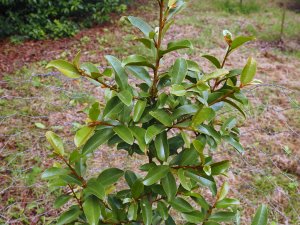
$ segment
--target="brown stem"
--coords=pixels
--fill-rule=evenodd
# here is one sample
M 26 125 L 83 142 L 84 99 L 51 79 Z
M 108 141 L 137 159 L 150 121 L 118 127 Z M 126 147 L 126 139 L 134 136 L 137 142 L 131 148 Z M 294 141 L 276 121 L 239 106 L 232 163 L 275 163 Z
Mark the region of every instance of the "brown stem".
M 185 169 L 201 169 L 204 167 L 202 165 L 199 165 L 195 166 L 173 166 L 170 168 L 175 169 L 182 169 L 180 168 Z
M 154 99 L 156 97 L 157 93 L 157 84 L 159 80 L 158 77 L 158 72 L 160 65 L 161 56 L 160 55 L 160 50 L 162 39 L 162 32 L 164 25 L 163 8 L 164 10 L 164 0 L 158 1 L 159 3 L 160 8 L 159 25 L 159 30 L 158 39 L 155 47 L 156 47 L 157 54 L 156 57 L 156 64 L 154 70 L 153 83 L 151 89 L 151 95 Z
M 76 200 L 81 209 L 82 211 L 83 209 L 82 202 L 81 201 L 77 196 L 73 188 L 69 183 L 68 186 L 70 189 L 73 195 L 73 196 Z
M 115 125 L 102 121 L 94 121 L 88 124 L 90 125 L 88 126 L 93 127 L 99 125 L 110 126 L 114 127 Z
M 221 68 L 223 68 L 228 57 L 231 50 L 230 46 L 228 46 L 228 48 L 224 57 L 223 61 L 221 65 Z M 212 91 L 214 91 L 220 83 L 218 78 L 217 78 L 214 85 L 212 89 Z

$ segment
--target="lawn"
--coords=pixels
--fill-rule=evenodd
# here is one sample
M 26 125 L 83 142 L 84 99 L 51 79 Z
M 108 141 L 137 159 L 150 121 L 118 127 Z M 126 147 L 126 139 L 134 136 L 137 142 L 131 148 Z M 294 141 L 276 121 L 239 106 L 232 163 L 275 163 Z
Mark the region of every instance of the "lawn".
M 209 64 L 201 55 L 209 53 L 221 59 L 224 55 L 226 46 L 222 36 L 222 30 L 227 29 L 235 35 L 255 35 L 257 40 L 230 56 L 227 66 L 244 66 L 248 55 L 252 55 L 258 60 L 258 71 L 257 78 L 263 80 L 262 84 L 246 91 L 252 103 L 247 110 L 247 121 L 234 112 L 223 112 L 235 115 L 243 125 L 241 142 L 247 150 L 244 155 L 238 155 L 229 146 L 224 145 L 214 153 L 218 159 L 231 159 L 233 164 L 228 176 L 232 185 L 230 195 L 240 199 L 243 207 L 242 216 L 242 224 L 248 224 L 257 206 L 262 202 L 268 204 L 270 211 L 270 220 L 277 224 L 300 224 L 300 138 L 299 96 L 300 86 L 300 16 L 291 5 L 286 14 L 284 36 L 280 42 L 280 35 L 282 10 L 277 1 L 262 0 L 247 4 L 247 0 L 242 11 L 237 4 L 232 5 L 220 0 L 191 0 L 188 7 L 177 19 L 175 27 L 167 34 L 167 40 L 182 38 L 191 39 L 195 49 L 179 52 L 185 57 L 189 57 L 197 61 L 204 71 L 212 70 Z M 71 149 L 72 136 L 84 121 L 85 109 L 96 100 L 103 102 L 103 94 L 99 88 L 85 81 L 76 81 L 65 78 L 58 73 L 45 69 L 46 62 L 55 58 L 71 59 L 81 49 L 84 61 L 90 61 L 100 66 L 106 66 L 104 55 L 111 54 L 122 57 L 137 51 L 144 53 L 140 45 L 132 41 L 139 32 L 124 25 L 119 15 L 114 15 L 110 23 L 82 31 L 74 37 L 59 40 L 29 41 L 22 43 L 12 43 L 7 40 L 0 42 L 0 187 L 0 224 L 49 224 L 58 213 L 52 206 L 54 198 L 59 194 L 55 191 L 50 193 L 46 183 L 40 179 L 41 172 L 53 163 L 44 135 L 47 130 L 55 131 L 69 141 Z M 95 158 L 91 163 L 95 171 L 113 165 L 119 167 L 134 168 L 140 158 L 124 160 L 126 154 L 118 150 L 103 149 L 95 154 Z M 143 17 L 147 20 L 157 22 L 157 17 L 154 7 L 155 1 L 138 1 L 125 13 Z M 165 63 L 172 64 L 172 58 Z

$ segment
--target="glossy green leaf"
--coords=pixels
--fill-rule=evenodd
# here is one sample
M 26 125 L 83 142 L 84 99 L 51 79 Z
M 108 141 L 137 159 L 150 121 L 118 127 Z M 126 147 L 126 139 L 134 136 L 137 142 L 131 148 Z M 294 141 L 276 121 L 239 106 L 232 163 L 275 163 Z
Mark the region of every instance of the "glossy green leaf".
M 121 92 L 117 93 L 117 95 L 119 98 L 125 105 L 130 106 L 132 102 L 133 97 L 130 91 L 128 90 L 122 90 Z
M 172 120 L 174 120 L 184 115 L 192 114 L 192 115 L 196 113 L 199 109 L 199 107 L 198 106 L 193 104 L 188 104 L 190 105 L 183 105 L 173 111 L 172 118 Z
M 76 67 L 70 63 L 64 60 L 60 60 L 60 59 L 58 60 L 54 60 L 49 63 L 46 67 L 47 68 L 54 68 L 58 70 L 63 74 L 68 77 L 73 78 L 79 78 L 80 76 L 80 74 Z
M 156 124 L 151 126 L 147 129 L 145 136 L 145 138 L 146 144 L 150 143 L 155 137 L 165 129 L 164 126 Z
M 144 191 L 144 183 L 143 185 L 142 181 L 138 180 L 136 180 L 133 184 L 131 188 L 132 197 L 135 198 L 137 198 L 141 196 L 141 195 Z
M 221 65 L 219 61 L 216 57 L 209 55 L 202 55 L 202 57 L 203 57 L 210 61 L 216 68 L 220 69 L 221 67 Z
M 117 83 L 121 90 L 125 90 L 128 86 L 128 76 L 125 70 L 122 66 L 121 62 L 115 57 L 114 56 L 106 55 L 105 57 L 106 59 L 110 64 L 114 70 L 115 72 L 115 78 Z
M 175 62 L 169 74 L 170 75 L 172 84 L 181 84 L 185 78 L 185 77 L 187 73 L 187 65 L 188 67 L 186 60 L 183 58 L 178 58 Z
M 145 81 L 148 86 L 151 86 L 152 85 L 152 81 L 150 77 L 149 73 L 144 67 L 134 66 L 127 66 L 126 68 L 128 72 L 137 78 L 142 80 Z
M 86 143 L 83 147 L 82 152 L 82 153 L 86 155 L 87 154 L 94 152 L 99 146 L 103 144 L 108 140 L 114 135 L 113 130 L 110 128 L 106 128 L 95 132 L 95 133 Z
M 138 179 L 134 172 L 133 172 L 129 170 L 126 171 L 124 176 L 126 181 L 130 188 L 131 187 L 132 187 L 136 180 Z
M 81 209 L 80 211 L 79 207 L 72 207 L 71 209 L 67 211 L 60 215 L 60 216 L 56 224 L 57 225 L 61 225 L 68 224 L 78 219 L 78 218 L 81 213 Z
M 143 181 L 143 183 L 145 186 L 149 186 L 155 183 L 166 176 L 169 171 L 170 170 L 168 166 L 162 165 L 158 165 L 160 166 L 156 166 L 152 168 L 151 168 L 146 176 Z
M 143 152 L 146 152 L 147 150 L 147 146 L 145 140 L 145 136 L 146 130 L 140 127 L 134 126 L 136 127 L 130 127 L 130 129 L 133 135 L 137 141 L 140 148 Z
M 205 121 L 209 121 L 212 120 L 215 116 L 215 112 L 212 108 L 206 107 L 202 107 L 204 108 L 199 109 L 197 113 L 193 116 L 192 121 L 192 126 L 195 127 L 199 126 L 201 124 Z
M 246 117 L 246 115 L 242 108 L 234 102 L 228 99 L 224 99 L 223 101 L 227 103 L 237 109 L 244 117 L 245 119 Z
M 153 216 L 152 211 L 152 207 L 148 200 L 147 199 L 143 199 L 140 203 L 140 205 L 142 212 L 142 216 L 144 225 L 151 225 Z
M 239 47 L 250 41 L 254 40 L 256 38 L 249 36 L 238 36 L 240 37 L 236 37 L 232 42 L 230 48 L 230 52 L 231 52 L 235 50 Z
M 124 171 L 121 170 L 117 168 L 110 168 L 105 170 L 100 173 L 97 179 L 103 186 L 109 186 L 115 183 L 124 175 Z
M 215 208 L 226 208 L 234 206 L 238 206 L 240 204 L 239 200 L 230 198 L 225 198 L 217 202 L 215 206 L 217 207 Z
M 138 100 L 135 105 L 133 111 L 133 120 L 134 122 L 138 122 L 140 119 L 145 109 L 147 102 L 143 100 Z
M 104 118 L 109 118 L 113 117 L 117 115 L 123 110 L 125 105 L 124 104 L 122 101 L 121 102 L 117 96 L 116 96 L 112 98 L 107 102 L 105 109 L 104 107 L 104 109 L 103 114 Z
M 192 212 L 194 209 L 187 201 L 182 198 L 178 197 L 174 198 L 171 202 L 169 202 L 173 209 L 174 209 L 178 211 L 183 213 Z
M 73 60 L 73 64 L 77 69 L 80 68 L 80 61 L 81 55 L 81 51 L 79 51 L 75 56 Z
M 191 190 L 192 186 L 192 185 L 188 177 L 186 177 L 185 172 L 185 170 L 181 168 L 177 171 L 178 175 L 178 176 L 180 183 L 184 189 L 188 190 L 189 191 Z
M 187 92 L 185 88 L 181 85 L 177 84 L 176 84 L 172 85 L 172 87 L 170 93 L 176 96 L 184 96 Z
M 128 214 L 127 217 L 129 221 L 135 220 L 137 219 L 138 205 L 138 204 L 134 202 L 132 203 L 131 203 L 128 210 Z
M 187 67 L 189 71 L 197 72 L 197 73 L 201 72 L 200 68 L 197 62 L 190 60 L 186 60 L 187 64 Z
M 150 25 L 140 18 L 132 16 L 128 16 L 127 18 L 130 23 L 144 33 L 144 35 L 148 38 L 150 33 L 151 31 L 152 33 L 153 29 Z
M 163 220 L 167 220 L 169 216 L 168 210 L 167 206 L 162 202 L 160 200 L 157 204 L 157 210 L 160 216 Z
M 129 56 L 123 60 L 123 63 L 122 61 L 123 66 L 129 66 L 127 65 L 138 66 L 145 66 L 150 68 L 155 69 L 155 66 L 149 62 L 148 62 L 147 58 L 143 57 L 145 56 L 137 55 L 131 55 Z
M 56 134 L 55 133 L 51 131 L 47 131 L 46 134 L 46 138 L 47 140 L 50 144 L 54 150 L 55 153 L 59 155 L 64 155 L 64 148 L 62 139 Z
M 97 102 L 95 102 L 91 107 L 89 110 L 89 118 L 94 121 L 96 121 L 98 118 L 100 114 L 100 110 L 99 103 Z
M 101 211 L 99 201 L 97 198 L 90 196 L 85 201 L 83 205 L 83 210 L 89 224 L 92 225 L 98 225 L 101 213 Z
M 170 115 L 163 109 L 157 109 L 159 110 L 149 112 L 150 115 L 154 118 L 160 122 L 164 125 L 166 126 L 170 126 L 172 125 L 172 121 Z
M 218 175 L 226 172 L 230 166 L 230 162 L 229 160 L 225 160 L 223 161 L 219 161 L 221 162 L 214 163 L 210 165 L 211 169 L 212 176 L 213 175 Z
M 192 143 L 194 148 L 196 149 L 200 157 L 202 165 L 203 164 L 205 163 L 205 157 L 203 152 L 205 147 L 205 143 L 204 143 L 199 140 L 195 139 Z
M 161 181 L 162 186 L 164 190 L 167 195 L 167 199 L 168 201 L 172 201 L 175 198 L 177 191 L 176 181 L 172 173 L 170 171 Z
M 77 147 L 80 147 L 85 144 L 88 140 L 93 134 L 95 129 L 95 127 L 90 127 L 86 126 L 77 131 L 74 138 L 74 142 Z
M 86 63 L 82 63 L 80 67 L 80 69 L 84 71 L 86 75 L 87 73 L 88 75 L 94 77 L 92 78 L 97 78 L 101 76 L 101 75 L 98 69 L 95 65 L 91 63 L 85 62 Z
M 252 221 L 251 225 L 267 225 L 268 221 L 268 209 L 266 205 L 262 204 L 257 210 L 255 215 Z
M 229 186 L 228 182 L 225 181 L 221 187 L 218 194 L 218 201 L 220 201 L 224 199 L 227 195 L 229 191 Z
M 41 178 L 44 179 L 49 179 L 56 178 L 61 175 L 66 175 L 70 173 L 70 171 L 66 169 L 54 167 L 48 169 L 43 172 Z
M 159 160 L 163 161 L 167 161 L 170 152 L 169 151 L 169 147 L 168 143 L 167 134 L 166 132 L 159 133 L 156 137 L 154 142 L 157 156 Z
M 208 80 L 219 78 L 219 79 L 223 77 L 228 74 L 229 74 L 229 71 L 226 69 L 218 69 L 213 72 L 209 74 L 204 75 L 203 80 L 204 81 L 210 81 Z
M 161 55 L 163 55 L 172 51 L 175 51 L 180 49 L 189 48 L 193 48 L 193 47 L 192 43 L 188 40 L 179 40 L 181 41 L 176 41 L 168 43 L 167 48 L 167 49 L 160 52 Z
M 121 139 L 125 141 L 127 143 L 131 145 L 133 144 L 134 140 L 134 139 L 133 135 L 131 131 L 127 126 L 123 125 L 120 125 L 113 128 L 113 129 Z
M 213 195 L 216 195 L 217 191 L 216 185 L 215 182 L 210 180 L 205 177 L 201 176 L 190 171 L 186 171 L 185 173 L 187 177 L 188 176 L 191 179 L 195 181 L 200 184 L 209 188 Z
M 100 199 L 103 200 L 105 196 L 105 189 L 101 182 L 97 179 L 92 178 L 92 179 L 89 180 L 87 184 L 87 188 L 84 190 L 87 192 L 93 195 L 94 195 Z
M 59 208 L 67 203 L 72 197 L 73 196 L 67 195 L 62 195 L 57 198 L 56 199 L 54 203 L 54 208 L 58 209 Z
M 244 149 L 240 143 L 236 140 L 230 136 L 223 136 L 223 139 L 235 148 L 238 152 L 242 154 L 243 152 L 244 154 Z
M 204 214 L 200 211 L 192 211 L 194 212 L 184 213 L 182 214 L 183 218 L 187 221 L 194 224 L 200 224 L 198 223 L 203 222 L 204 218 Z
M 247 63 L 243 69 L 242 73 L 241 74 L 241 82 L 244 86 L 245 85 L 251 82 L 253 79 L 256 73 L 257 68 L 257 64 L 255 59 L 251 57 L 249 57 Z
M 213 214 L 209 217 L 209 221 L 210 220 L 217 222 L 230 222 L 234 220 L 236 216 L 236 213 L 234 212 L 217 212 Z

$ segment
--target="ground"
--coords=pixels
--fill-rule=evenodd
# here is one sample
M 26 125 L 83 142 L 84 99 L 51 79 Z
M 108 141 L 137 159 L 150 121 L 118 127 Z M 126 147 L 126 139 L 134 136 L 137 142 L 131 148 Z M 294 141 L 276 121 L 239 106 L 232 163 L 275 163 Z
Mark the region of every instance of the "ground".
M 229 159 L 233 161 L 229 176 L 231 187 L 231 195 L 242 200 L 242 224 L 250 224 L 249 219 L 253 214 L 256 207 L 262 202 L 267 203 L 270 209 L 270 220 L 278 224 L 300 224 L 300 149 L 300 119 L 299 115 L 300 85 L 300 15 L 291 8 L 287 11 L 284 35 L 280 40 L 280 32 L 282 9 L 276 1 L 262 0 L 246 5 L 243 12 L 218 0 L 191 0 L 187 9 L 177 18 L 176 25 L 167 35 L 167 40 L 188 38 L 193 41 L 194 47 L 193 51 L 181 51 L 180 56 L 194 58 L 207 73 L 211 68 L 208 62 L 200 56 L 209 53 L 221 59 L 224 54 L 225 45 L 222 35 L 223 28 L 229 30 L 235 35 L 255 35 L 257 40 L 231 55 L 226 67 L 242 67 L 250 54 L 257 59 L 259 66 L 257 78 L 263 80 L 263 84 L 246 91 L 251 101 L 247 121 L 240 118 L 236 112 L 227 112 L 238 116 L 242 130 L 241 141 L 247 150 L 245 155 L 239 155 L 225 145 L 213 154 L 220 159 Z M 96 63 L 100 66 L 107 66 L 103 56 L 109 53 L 121 58 L 140 50 L 141 46 L 132 40 L 140 33 L 120 21 L 120 15 L 113 15 L 112 22 L 82 31 L 73 38 L 41 41 L 29 41 L 22 43 L 12 43 L 6 40 L 0 42 L 0 186 L 0 223 L 13 224 L 46 224 L 53 220 L 57 212 L 51 204 L 57 193 L 48 191 L 47 184 L 40 179 L 41 172 L 52 164 L 49 148 L 45 141 L 44 134 L 46 130 L 52 130 L 57 132 L 69 141 L 71 149 L 72 136 L 85 118 L 84 109 L 96 100 L 103 101 L 101 89 L 87 82 L 70 80 L 63 77 L 58 73 L 46 70 L 45 66 L 49 60 L 57 58 L 71 59 L 80 49 L 83 56 L 82 60 Z M 125 153 L 115 150 L 103 149 L 95 154 L 93 173 L 112 165 L 127 168 L 137 165 L 141 158 L 128 159 Z M 143 17 L 150 21 L 157 22 L 154 6 L 156 1 L 139 1 L 126 13 Z M 166 60 L 166 64 L 173 62 L 174 56 Z

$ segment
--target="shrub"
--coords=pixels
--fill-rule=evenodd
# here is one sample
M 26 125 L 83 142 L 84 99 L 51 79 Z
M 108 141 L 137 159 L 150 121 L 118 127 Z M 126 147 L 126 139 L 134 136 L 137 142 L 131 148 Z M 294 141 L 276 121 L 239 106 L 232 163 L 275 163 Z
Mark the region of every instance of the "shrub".
M 55 207 L 61 207 L 69 202 L 67 209 L 59 217 L 57 223 L 61 224 L 78 222 L 86 224 L 161 224 L 175 224 L 179 215 L 186 224 L 197 224 L 216 225 L 222 223 L 239 223 L 239 200 L 228 197 L 229 185 L 227 181 L 217 186 L 216 178 L 222 176 L 225 180 L 230 164 L 229 160 L 216 161 L 212 156 L 211 152 L 216 150 L 221 142 L 228 142 L 240 155 L 245 151 L 239 141 L 239 133 L 236 116 L 227 118 L 220 115 L 224 106 L 235 109 L 245 116 L 243 108 L 249 102 L 241 90 L 258 82 L 254 77 L 256 70 L 256 62 L 251 56 L 243 69 L 225 69 L 226 61 L 232 52 L 254 38 L 241 36 L 234 39 L 229 31 L 224 31 L 224 37 L 228 46 L 222 63 L 212 55 L 203 55 L 216 69 L 209 73 L 203 72 L 195 61 L 178 57 L 171 66 L 164 65 L 162 59 L 167 57 L 170 52 L 192 47 L 190 40 L 173 40 L 163 47 L 162 40 L 174 21 L 174 16 L 187 4 L 183 1 L 169 0 L 159 0 L 159 26 L 155 29 L 140 18 L 130 16 L 125 19 L 143 33 L 144 37 L 138 39 L 153 56 L 147 58 L 141 55 L 131 55 L 121 61 L 113 56 L 107 54 L 106 59 L 111 66 L 101 71 L 92 63 L 80 63 L 80 52 L 71 63 L 60 59 L 52 61 L 47 66 L 57 69 L 70 78 L 84 78 L 100 84 L 105 92 L 105 104 L 94 103 L 90 107 L 85 125 L 76 132 L 74 139 L 75 147 L 72 152 L 65 152 L 63 140 L 55 133 L 48 131 L 46 136 L 53 149 L 53 157 L 57 158 L 57 162 L 43 173 L 42 177 L 48 180 L 51 188 L 64 190 L 64 194 L 58 197 L 55 202 Z M 89 170 L 92 166 L 86 161 L 105 143 L 127 152 L 131 156 L 138 154 L 144 156 L 145 160 L 136 171 L 125 171 L 120 168 L 109 168 L 100 172 L 97 177 L 90 178 Z M 252 225 L 265 225 L 267 221 L 267 208 L 263 204 L 258 210 Z M 128 83 L 128 77 L 136 78 L 136 83 Z
M 72 36 L 77 32 L 80 27 L 87 27 L 97 23 L 101 23 L 109 19 L 109 14 L 114 11 L 123 11 L 126 7 L 125 3 L 128 3 L 128 0 L 104 0 L 100 1 L 92 0 L 82 0 L 68 1 L 50 0 L 52 1 L 40 0 L 36 1 L 32 0 L 0 0 L 0 38 L 11 36 L 17 36 L 19 40 L 28 38 L 33 39 L 58 38 Z
M 254 12 L 258 12 L 260 9 L 260 4 L 255 0 L 242 0 L 244 1 L 238 0 L 215 0 L 215 3 L 219 9 L 232 14 L 232 13 L 236 13 L 249 14 Z

